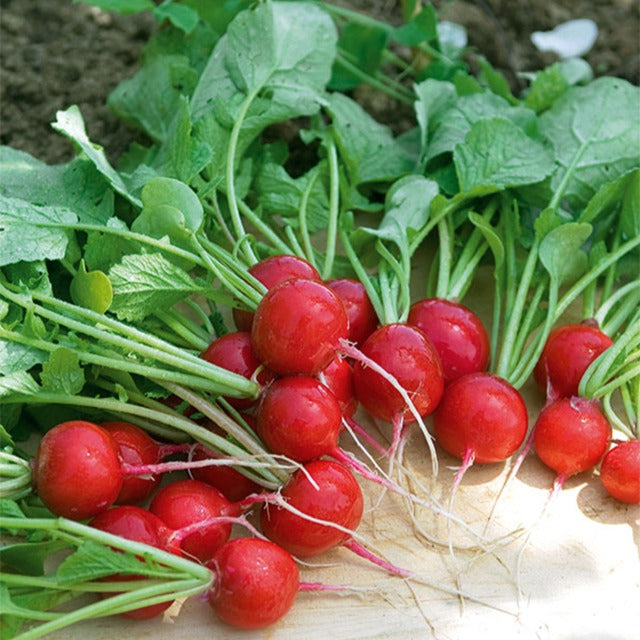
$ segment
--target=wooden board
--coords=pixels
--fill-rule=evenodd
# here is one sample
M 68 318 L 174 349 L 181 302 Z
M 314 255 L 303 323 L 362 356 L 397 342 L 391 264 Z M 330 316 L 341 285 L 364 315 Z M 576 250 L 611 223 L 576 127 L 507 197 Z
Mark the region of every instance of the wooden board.
M 432 545 L 416 533 L 403 500 L 369 483 L 362 482 L 368 505 L 359 531 L 370 543 L 370 548 L 397 565 L 421 574 L 428 583 L 450 590 L 457 586 L 472 597 L 461 598 L 419 582 L 392 577 L 342 548 L 314 561 L 321 566 L 301 568 L 302 580 L 351 585 L 364 589 L 357 593 L 299 593 L 292 612 L 276 625 L 259 632 L 240 632 L 219 622 L 205 601 L 195 598 L 172 606 L 161 619 L 138 623 L 113 617 L 81 623 L 48 636 L 60 640 L 110 640 L 114 638 L 168 640 L 216 639 L 320 640 L 427 639 L 450 640 L 503 639 L 542 640 L 637 640 L 640 636 L 640 507 L 619 504 L 608 496 L 595 475 L 588 473 L 571 478 L 540 518 L 555 476 L 532 453 L 504 492 L 487 531 L 487 538 L 498 541 L 492 552 L 455 550 L 452 557 L 446 545 Z M 507 464 L 477 465 L 467 472 L 455 500 L 454 513 L 479 533 L 483 530 L 494 501 L 508 474 Z M 437 479 L 432 478 L 428 448 L 417 430 L 407 446 L 407 465 L 442 504 L 447 504 L 457 461 L 439 450 L 440 469 Z M 427 534 L 447 542 L 447 520 L 421 507 L 415 517 Z M 484 286 L 476 286 L 465 302 L 487 315 L 490 278 L 483 278 Z M 536 389 L 527 386 L 523 391 L 532 423 L 543 401 Z M 455 524 L 450 530 L 455 544 L 467 547 L 474 540 Z M 526 530 L 533 526 L 528 544 L 520 557 Z M 519 593 L 516 570 L 520 560 Z

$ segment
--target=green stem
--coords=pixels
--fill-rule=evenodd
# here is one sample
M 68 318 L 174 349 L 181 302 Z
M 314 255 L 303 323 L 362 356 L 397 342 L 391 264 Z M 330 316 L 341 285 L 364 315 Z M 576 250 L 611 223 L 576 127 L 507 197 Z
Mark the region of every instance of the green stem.
M 389 278 L 387 268 L 385 263 L 380 263 L 378 272 L 380 285 L 380 289 L 383 306 L 383 315 L 381 319 L 383 324 L 389 324 L 395 322 L 397 318 L 397 312 L 392 298 Z
M 339 190 L 340 186 L 338 164 L 338 156 L 335 143 L 331 140 L 327 145 L 327 152 L 328 156 L 330 185 L 329 192 L 329 207 L 327 233 L 325 257 L 323 268 L 321 275 L 323 280 L 328 280 L 331 276 L 336 249 L 337 231 L 339 211 Z
M 183 302 L 200 320 L 204 328 L 203 331 L 203 339 L 206 335 L 207 342 L 210 342 L 215 335 L 215 330 L 207 314 L 201 306 L 197 302 L 190 298 L 186 298 Z
M 291 248 L 275 233 L 273 229 L 260 218 L 252 210 L 247 204 L 240 200 L 239 199 L 238 205 L 240 208 L 244 217 L 248 219 L 252 226 L 267 239 L 276 250 L 284 254 L 291 254 L 292 252 Z
M 208 347 L 209 341 L 203 338 L 200 331 L 196 332 L 190 327 L 186 326 L 187 319 L 182 319 L 179 315 L 172 311 L 167 311 L 159 310 L 153 314 L 184 340 L 194 349 L 200 352 Z
M 308 203 L 314 186 L 319 174 L 318 170 L 314 170 L 313 174 L 310 179 L 302 195 L 298 214 L 299 228 L 306 259 L 309 263 L 317 269 L 318 267 L 315 258 L 315 253 L 312 245 L 311 238 L 308 228 L 307 217 Z
M 238 206 L 235 188 L 235 174 L 236 154 L 239 140 L 239 136 L 246 116 L 253 101 L 258 94 L 262 87 L 258 85 L 252 91 L 248 93 L 239 110 L 233 127 L 231 133 L 227 153 L 226 176 L 226 188 L 228 205 L 235 234 L 238 240 L 242 239 L 246 234 Z M 244 243 L 243 250 L 247 261 L 251 266 L 259 261 L 249 243 Z
M 452 257 L 452 252 L 450 226 L 450 218 L 443 218 L 438 222 L 437 227 L 438 234 L 439 260 L 438 274 L 436 288 L 436 297 L 443 299 L 447 299 L 449 281 L 451 273 Z
M 294 255 L 306 261 L 306 256 L 304 251 L 297 238 L 293 229 L 288 223 L 284 228 L 284 232 L 287 239 L 291 248 L 293 255 Z

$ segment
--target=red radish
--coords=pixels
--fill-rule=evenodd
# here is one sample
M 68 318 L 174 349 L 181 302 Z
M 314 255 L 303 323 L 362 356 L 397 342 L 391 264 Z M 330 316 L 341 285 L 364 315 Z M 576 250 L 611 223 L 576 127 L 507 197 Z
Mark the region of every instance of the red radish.
M 339 403 L 331 391 L 317 379 L 305 376 L 292 376 L 278 379 L 265 390 L 259 404 L 257 416 L 257 433 L 272 452 L 286 456 L 298 462 L 306 462 L 325 455 L 333 455 L 338 449 L 338 438 L 342 425 L 342 415 Z
M 353 378 L 353 371 L 352 367 L 346 359 L 336 356 L 318 375 L 318 379 L 330 390 L 337 400 L 340 406 L 342 413 L 345 418 L 351 418 L 354 414 L 357 408 L 358 403 L 355 393 Z
M 232 467 L 224 465 L 213 466 L 198 468 L 193 468 L 190 472 L 194 479 L 207 484 L 219 490 L 229 501 L 234 502 L 240 501 L 248 495 L 260 491 L 261 487 L 249 478 Z M 211 459 L 212 457 L 207 451 L 197 447 L 191 459 L 197 461 Z
M 446 385 L 461 376 L 470 373 L 485 371 L 488 365 L 490 356 L 490 340 L 484 325 L 475 313 L 461 304 L 440 298 L 430 298 L 416 302 L 409 311 L 407 323 L 417 327 L 428 337 L 438 353 L 442 366 Z
M 290 279 L 269 290 L 258 306 L 253 324 L 251 338 L 255 354 L 270 370 L 282 375 L 295 374 L 314 375 L 326 367 L 335 356 L 340 339 L 346 338 L 348 331 L 348 319 L 343 305 L 338 296 L 321 282 L 305 279 Z
M 99 425 L 108 432 L 115 441 L 118 447 L 120 457 L 122 462 L 129 465 L 146 465 L 159 463 L 162 458 L 160 446 L 147 433 L 137 426 L 127 422 L 114 421 L 103 423 Z M 115 504 L 135 504 L 141 502 L 147 498 L 159 483 L 160 476 L 142 477 L 125 476 Z
M 578 394 L 578 389 L 581 378 L 591 363 L 603 352 L 613 344 L 610 338 L 596 327 L 585 324 L 573 324 L 562 326 L 552 330 L 534 370 L 534 377 L 539 388 L 546 393 L 548 399 L 552 401 L 561 397 L 570 397 Z
M 106 430 L 91 422 L 76 420 L 58 424 L 45 434 L 38 447 L 33 468 L 36 489 L 45 506 L 57 515 L 76 520 L 87 519 L 107 509 L 118 498 L 123 482 L 118 446 L 115 441 Z
M 631 504 L 640 504 L 640 440 L 630 440 L 614 446 L 603 458 L 600 469 L 600 478 L 605 488 L 610 495 L 619 501 Z
M 342 464 L 329 460 L 316 460 L 305 465 L 306 474 L 301 470 L 296 471 L 282 490 L 282 498 L 292 507 L 313 518 L 332 522 L 348 530 L 355 531 L 363 514 L 363 497 L 360 487 L 351 472 Z M 261 524 L 263 532 L 268 538 L 294 555 L 302 558 L 314 556 L 345 542 L 350 538 L 350 534 L 326 525 L 309 521 L 281 507 L 265 504 L 261 513 Z M 318 487 L 313 485 L 310 476 Z
M 337 294 L 345 306 L 349 322 L 349 329 L 348 340 L 358 345 L 363 342 L 378 327 L 379 321 L 377 315 L 364 286 L 360 281 L 348 278 L 328 280 L 325 284 Z
M 262 260 L 249 268 L 249 272 L 269 290 L 278 284 L 292 278 L 302 278 L 321 281 L 320 274 L 311 264 L 296 256 L 283 254 L 269 257 Z M 233 309 L 233 317 L 238 331 L 251 331 L 254 314 L 248 311 L 237 309 Z
M 402 323 L 387 324 L 376 330 L 362 345 L 361 350 L 364 355 L 374 361 L 394 377 L 410 396 L 419 415 L 424 417 L 434 411 L 442 396 L 444 383 L 441 366 L 437 353 L 426 336 L 418 329 Z M 358 361 L 354 367 L 354 382 L 356 395 L 361 404 L 374 416 L 387 421 L 392 421 L 399 416 L 405 416 L 406 422 L 412 422 L 415 418 L 409 413 L 405 401 L 397 390 L 379 374 Z
M 211 344 L 201 355 L 203 359 L 211 363 L 250 379 L 261 364 L 252 351 L 250 332 L 239 331 L 227 334 L 215 340 Z M 236 409 L 242 410 L 254 405 L 255 399 L 227 398 L 228 402 Z M 275 376 L 267 369 L 262 369 L 257 378 L 257 382 L 264 386 Z
M 575 396 L 570 398 L 561 398 L 547 405 L 541 412 L 534 426 L 534 445 L 538 456 L 543 462 L 557 473 L 561 485 L 564 478 L 590 469 L 598 463 L 605 453 L 611 433 L 611 428 L 605 416 L 600 410 L 596 401 Z
M 441 402 L 434 415 L 434 432 L 437 442 L 449 453 L 463 460 L 463 467 L 468 466 L 471 462 L 490 463 L 504 460 L 512 455 L 522 443 L 526 434 L 528 419 L 526 406 L 519 392 L 504 379 L 489 373 L 479 372 L 460 377 L 447 387 Z
M 171 529 L 180 533 L 171 537 L 179 541 L 183 555 L 196 558 L 203 562 L 208 561 L 219 547 L 227 541 L 231 533 L 231 524 L 224 522 L 212 522 L 209 526 L 201 523 L 224 516 L 236 516 L 240 514 L 240 509 L 228 500 L 215 488 L 196 480 L 188 479 L 174 482 L 164 487 L 156 494 L 149 507 L 150 511 L 157 516 Z M 195 530 L 190 533 L 188 527 L 193 525 Z
M 214 583 L 208 594 L 208 600 L 211 607 L 223 621 L 235 627 L 246 629 L 260 629 L 272 624 L 281 618 L 291 609 L 299 587 L 299 573 L 296 563 L 288 552 L 272 542 L 255 538 L 237 538 L 226 543 L 219 548 L 210 565 L 216 576 Z
M 149 545 L 164 550 L 169 550 L 167 542 L 169 531 L 163 522 L 153 514 L 139 507 L 133 506 L 119 506 L 101 513 L 91 520 L 89 525 L 95 528 L 121 537 L 129 540 Z M 146 620 L 158 616 L 172 605 L 172 601 L 167 601 L 121 613 L 121 617 L 137 620 Z M 144 579 L 145 576 L 114 574 L 107 579 L 113 581 L 123 581 Z M 106 593 L 102 596 L 107 598 L 117 594 L 113 593 Z

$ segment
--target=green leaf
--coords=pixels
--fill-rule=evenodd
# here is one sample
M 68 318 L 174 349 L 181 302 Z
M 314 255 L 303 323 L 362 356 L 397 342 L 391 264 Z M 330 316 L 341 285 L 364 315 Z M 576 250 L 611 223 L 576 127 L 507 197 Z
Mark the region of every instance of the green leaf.
M 256 177 L 255 186 L 260 203 L 265 211 L 285 218 L 294 227 L 298 227 L 298 213 L 303 195 L 313 177 L 314 169 L 297 178 L 292 178 L 282 166 L 271 161 L 263 165 Z M 313 184 L 307 204 L 307 220 L 308 228 L 311 233 L 327 227 L 328 213 L 328 195 L 323 183 L 323 179 L 320 175 Z M 323 172 L 326 176 L 326 164 Z
M 188 34 L 192 32 L 197 26 L 199 19 L 198 12 L 188 7 L 181 4 L 171 3 L 166 5 L 166 3 L 156 7 L 153 11 L 155 17 L 160 21 L 166 19 L 176 27 Z
M 200 137 L 216 150 L 228 148 L 231 129 L 244 112 L 237 148 L 236 157 L 241 156 L 251 141 L 268 125 L 291 118 L 316 113 L 322 103 L 324 89 L 329 80 L 336 49 L 337 34 L 333 22 L 327 13 L 310 3 L 300 2 L 272 3 L 267 1 L 239 14 L 229 25 L 227 32 L 218 42 L 194 92 L 191 103 L 192 117 Z M 224 179 L 226 154 L 217 152 L 209 169 L 211 181 L 215 184 Z
M 462 193 L 474 192 L 484 195 L 511 187 L 536 183 L 541 181 L 553 171 L 554 166 L 551 154 L 541 143 L 529 137 L 518 127 L 510 121 L 502 118 L 488 120 L 481 120 L 473 125 L 463 144 L 456 146 L 454 153 L 454 161 Z
M 539 251 L 540 261 L 549 273 L 551 278 L 557 285 L 577 279 L 585 270 L 588 264 L 587 253 L 581 248 L 590 235 L 592 230 L 591 225 L 583 223 L 570 223 L 560 225 L 548 232 L 541 242 Z
M 142 129 L 154 140 L 161 142 L 167 138 L 182 96 L 191 94 L 197 83 L 198 77 L 197 72 L 191 66 L 186 55 L 156 55 L 144 63 L 142 69 L 131 78 L 120 83 L 109 96 L 108 105 L 117 115 L 127 122 Z
M 44 389 L 48 391 L 61 393 L 72 396 L 80 393 L 85 383 L 85 379 L 84 372 L 79 363 L 79 359 L 76 353 L 65 347 L 58 347 L 55 351 L 51 352 L 49 359 L 43 365 L 40 377 Z
M 130 192 L 121 175 L 109 164 L 102 147 L 90 141 L 87 135 L 84 122 L 79 109 L 75 104 L 64 111 L 58 111 L 56 115 L 56 122 L 51 124 L 54 129 L 76 143 L 79 147 L 116 191 L 136 206 L 141 206 L 140 200 Z
M 153 11 L 155 4 L 150 0 L 73 0 L 74 3 L 80 3 L 93 5 L 105 11 L 115 12 L 125 15 L 136 14 L 145 11 Z
M 413 170 L 414 161 L 405 150 L 394 138 L 389 128 L 377 122 L 353 100 L 342 94 L 334 93 L 329 98 L 328 110 L 331 116 L 333 134 L 342 159 L 346 166 L 352 186 L 374 182 L 391 181 Z
M 77 158 L 66 164 L 53 166 L 47 165 L 25 152 L 7 147 L 0 147 L 0 194 L 21 199 L 36 205 L 59 206 L 73 211 L 81 222 L 103 224 L 113 213 L 113 193 L 108 184 L 90 161 L 85 158 Z
M 602 185 L 617 178 L 640 165 L 640 127 L 637 122 L 640 111 L 640 89 L 621 79 L 609 77 L 602 77 L 583 87 L 572 87 L 547 111 L 539 117 L 540 133 L 554 149 L 557 168 L 551 179 L 551 188 L 568 201 L 571 208 L 578 209 L 585 205 Z
M 70 286 L 70 295 L 72 300 L 75 304 L 94 311 L 103 315 L 109 308 L 113 298 L 111 282 L 104 272 L 95 270 L 88 272 L 85 265 L 84 260 L 82 260 Z
M 493 67 L 485 57 L 479 56 L 478 61 L 481 70 L 480 77 L 480 81 L 484 84 L 495 94 L 503 98 L 513 105 L 518 105 L 519 101 L 512 94 L 507 80 L 504 75 Z
M 403 25 L 394 29 L 390 35 L 396 42 L 409 46 L 414 46 L 426 41 L 427 42 L 434 40 L 437 36 L 437 14 L 435 8 L 430 4 L 425 6 L 407 22 Z
M 364 227 L 357 228 L 353 235 L 353 243 L 361 243 L 368 237 L 375 237 L 395 243 L 403 253 L 407 251 L 411 239 L 415 233 L 425 225 L 429 218 L 431 203 L 438 194 L 438 188 L 437 183 L 422 176 L 416 175 L 408 175 L 398 180 L 392 185 L 387 193 L 385 204 L 386 211 L 377 229 Z
M 504 256 L 505 252 L 502 240 L 491 224 L 476 212 L 470 211 L 468 217 L 470 222 L 481 231 L 491 250 L 494 258 L 494 272 L 500 271 L 504 260 Z
M 0 563 L 10 571 L 23 575 L 40 576 L 44 575 L 44 562 L 51 555 L 59 551 L 68 547 L 70 544 L 59 540 L 51 540 L 47 541 L 10 544 L 0 548 Z
M 450 108 L 441 110 L 434 116 L 430 127 L 433 131 L 428 148 L 427 159 L 430 160 L 443 153 L 452 152 L 456 145 L 463 142 L 473 124 L 481 120 L 500 117 L 509 119 L 531 137 L 536 137 L 536 117 L 533 111 L 522 106 L 514 107 L 501 97 L 491 93 L 484 92 L 461 96 Z
M 140 574 L 145 564 L 131 554 L 121 552 L 90 541 L 84 541 L 78 546 L 77 550 L 62 561 L 56 572 L 56 577 L 59 584 L 66 585 L 93 580 L 116 574 Z
M 45 261 L 33 261 L 31 262 L 20 262 L 4 267 L 3 271 L 8 281 L 29 291 L 37 292 L 46 295 L 52 295 L 52 286 L 50 281 L 47 267 Z
M 569 86 L 569 84 L 563 72 L 560 64 L 556 63 L 537 73 L 532 83 L 531 88 L 524 102 L 525 106 L 539 113 L 549 108 L 559 97 L 565 93 Z
M 121 261 L 123 256 L 135 253 L 140 250 L 140 245 L 136 242 L 123 237 L 116 236 L 109 233 L 90 232 L 87 236 L 87 240 L 84 247 L 84 260 L 89 269 L 94 270 L 107 271 L 115 264 Z M 105 226 L 109 228 L 124 230 L 128 230 L 124 222 L 117 218 L 111 218 Z
M 24 372 L 28 371 L 37 364 L 41 364 L 47 360 L 47 353 L 33 347 L 13 342 L 0 338 L 0 374 L 4 376 L 19 372 Z
M 61 207 L 38 206 L 23 200 L 0 195 L 0 266 L 8 265 L 23 261 L 29 262 L 47 259 L 51 260 L 64 258 L 69 240 L 68 230 L 56 228 L 56 225 L 76 223 L 77 216 L 69 210 Z
M 19 371 L 17 372 L 0 377 L 0 398 L 11 396 L 15 394 L 26 395 L 33 395 L 37 393 L 40 388 L 33 378 L 25 371 Z
M 604 212 L 605 212 L 621 203 L 627 191 L 628 187 L 632 185 L 634 181 L 638 183 L 639 170 L 635 170 L 621 176 L 617 179 L 602 185 L 590 200 L 585 208 L 579 216 L 578 221 L 590 223 Z
M 201 204 L 196 194 L 184 183 L 175 179 L 164 177 L 158 177 L 149 181 L 142 190 L 141 196 L 144 209 L 152 209 L 156 207 L 167 206 L 173 207 L 181 212 L 184 218 L 184 227 L 194 233 L 199 230 L 202 225 L 204 212 Z
M 122 320 L 139 321 L 161 309 L 167 309 L 190 294 L 201 292 L 201 287 L 186 272 L 167 260 L 160 254 L 127 256 L 110 270 L 109 275 L 113 289 L 113 302 L 111 310 Z
M 349 23 L 342 29 L 338 43 L 340 55 L 346 57 L 348 61 L 355 65 L 366 74 L 375 75 L 380 65 L 387 42 L 387 31 L 375 25 L 363 25 L 355 23 Z M 343 91 L 350 90 L 362 84 L 362 78 L 335 62 L 329 86 L 330 90 Z

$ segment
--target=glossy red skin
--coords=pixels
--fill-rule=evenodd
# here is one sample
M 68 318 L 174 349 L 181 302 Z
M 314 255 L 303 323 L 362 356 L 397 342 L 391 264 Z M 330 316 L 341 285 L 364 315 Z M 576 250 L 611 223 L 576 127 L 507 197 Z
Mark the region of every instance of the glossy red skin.
M 163 522 L 153 514 L 139 507 L 126 505 L 116 507 L 101 513 L 91 520 L 89 525 L 95 528 L 121 537 L 133 541 L 138 542 L 162 549 L 167 551 L 167 538 L 170 532 Z M 170 607 L 173 601 L 168 601 L 132 610 L 118 615 L 124 618 L 138 620 L 146 620 L 157 616 Z M 115 574 L 106 579 L 113 581 L 123 581 L 145 579 L 145 576 Z M 102 596 L 107 598 L 117 594 L 114 593 L 106 593 Z
M 313 376 L 326 367 L 335 356 L 340 340 L 348 336 L 348 321 L 345 309 L 338 296 L 321 282 L 304 279 L 290 279 L 269 290 L 258 306 L 252 328 L 251 339 L 254 352 L 267 368 L 281 375 L 301 374 Z
M 436 350 L 425 335 L 417 328 L 401 323 L 396 323 L 380 327 L 369 337 L 361 347 L 362 353 L 377 363 L 395 378 L 408 393 L 420 415 L 424 417 L 434 411 L 441 399 L 444 388 L 444 381 L 441 365 Z M 404 415 L 406 424 L 415 421 L 399 392 L 376 372 L 357 361 L 354 366 L 354 386 L 357 399 L 373 416 L 390 422 L 399 415 Z
M 261 364 L 254 354 L 251 344 L 251 334 L 242 330 L 224 335 L 214 341 L 210 345 L 201 355 L 203 359 L 213 364 L 244 377 L 250 379 Z M 252 399 L 226 397 L 227 401 L 236 409 L 243 410 L 252 406 L 256 401 Z M 257 377 L 258 384 L 264 385 L 274 378 L 274 373 L 264 367 Z
M 364 286 L 360 281 L 347 278 L 329 280 L 325 284 L 334 291 L 341 299 L 345 307 L 349 322 L 349 341 L 359 344 L 368 338 L 378 326 L 379 320 L 377 315 Z
M 586 324 L 575 324 L 562 326 L 551 331 L 540 358 L 537 363 L 533 373 L 536 382 L 541 391 L 545 392 L 550 400 L 578 395 L 578 389 L 581 378 L 588 367 L 600 354 L 613 344 L 611 339 L 597 328 Z
M 292 278 L 303 278 L 321 281 L 320 274 L 311 264 L 296 256 L 282 254 L 269 257 L 262 260 L 249 268 L 249 272 L 269 290 L 278 284 Z M 237 309 L 233 309 L 233 316 L 238 331 L 250 332 L 252 325 L 254 314 L 248 311 Z
M 159 446 L 145 431 L 135 425 L 125 422 L 114 421 L 103 423 L 99 425 L 108 432 L 117 444 L 120 458 L 123 463 L 130 465 L 142 465 L 155 464 L 161 461 Z M 140 503 L 147 498 L 159 483 L 161 477 L 156 475 L 150 478 L 145 477 L 123 476 L 123 481 L 121 489 L 116 500 L 116 504 L 124 505 Z
M 539 459 L 559 475 L 570 476 L 590 469 L 596 465 L 605 454 L 611 434 L 611 428 L 606 418 L 594 401 L 578 397 L 561 398 L 547 405 L 540 413 L 534 427 L 534 445 Z
M 196 468 L 192 469 L 191 473 L 194 479 L 207 484 L 217 489 L 231 502 L 237 502 L 249 495 L 263 490 L 259 485 L 230 466 L 209 466 L 211 467 Z M 209 457 L 203 450 L 196 450 L 192 458 L 195 461 L 208 459 Z
M 490 339 L 484 326 L 476 314 L 461 304 L 438 298 L 429 298 L 417 302 L 410 308 L 407 323 L 417 327 L 429 338 L 439 355 L 446 385 L 465 374 L 487 370 L 490 356 Z
M 272 542 L 255 538 L 237 538 L 226 543 L 217 551 L 211 566 L 216 576 L 214 584 L 208 594 L 208 601 L 211 607 L 224 622 L 240 629 L 258 629 L 267 627 L 280 619 L 291 609 L 299 588 L 299 573 L 296 563 L 290 554 Z
M 286 456 L 298 462 L 306 462 L 325 455 L 330 455 L 336 451 L 338 438 L 342 424 L 342 413 L 338 401 L 328 388 L 315 378 L 304 376 L 292 376 L 278 379 L 265 390 L 259 404 L 257 415 L 257 432 L 268 448 L 274 453 Z
M 339 403 L 343 416 L 347 418 L 351 418 L 357 409 L 358 401 L 355 395 L 355 390 L 353 378 L 353 369 L 350 363 L 346 359 L 336 356 L 327 367 L 318 374 L 318 377 L 324 385 L 328 387 Z
M 604 487 L 611 496 L 620 501 L 631 504 L 640 504 L 640 440 L 632 440 L 615 445 L 603 458 L 600 469 L 600 478 Z
M 443 449 L 461 460 L 467 452 L 474 453 L 474 463 L 491 463 L 504 460 L 511 456 L 521 445 L 527 432 L 528 418 L 526 406 L 519 392 L 504 379 L 485 372 L 479 372 L 465 375 L 452 382 L 445 390 L 442 400 L 434 415 L 434 433 L 436 440 Z
M 305 474 L 300 470 L 296 471 L 282 490 L 282 497 L 299 510 L 315 518 L 333 522 L 354 531 L 361 520 L 363 509 L 363 497 L 359 484 L 349 470 L 343 465 L 335 461 L 322 459 L 305 464 L 305 469 L 319 486 L 319 490 L 315 488 Z M 349 535 L 334 528 L 308 521 L 282 508 L 266 504 L 261 511 L 261 525 L 263 533 L 271 540 L 285 549 L 295 556 L 303 558 L 316 556 L 346 541 Z
M 118 497 L 123 481 L 118 446 L 108 432 L 97 425 L 86 421 L 70 421 L 59 424 L 46 433 L 40 442 L 34 462 L 34 478 L 37 491 L 45 506 L 56 515 L 76 520 L 83 520 L 94 516 L 110 507 Z
M 239 510 L 215 488 L 197 480 L 188 479 L 174 482 L 162 488 L 156 495 L 149 506 L 149 510 L 163 521 L 169 528 L 176 530 L 216 517 L 232 515 L 239 515 Z M 232 524 L 214 523 L 185 537 L 181 544 L 182 553 L 185 557 L 192 558 L 205 562 L 211 559 L 218 548 L 228 540 L 231 533 Z

